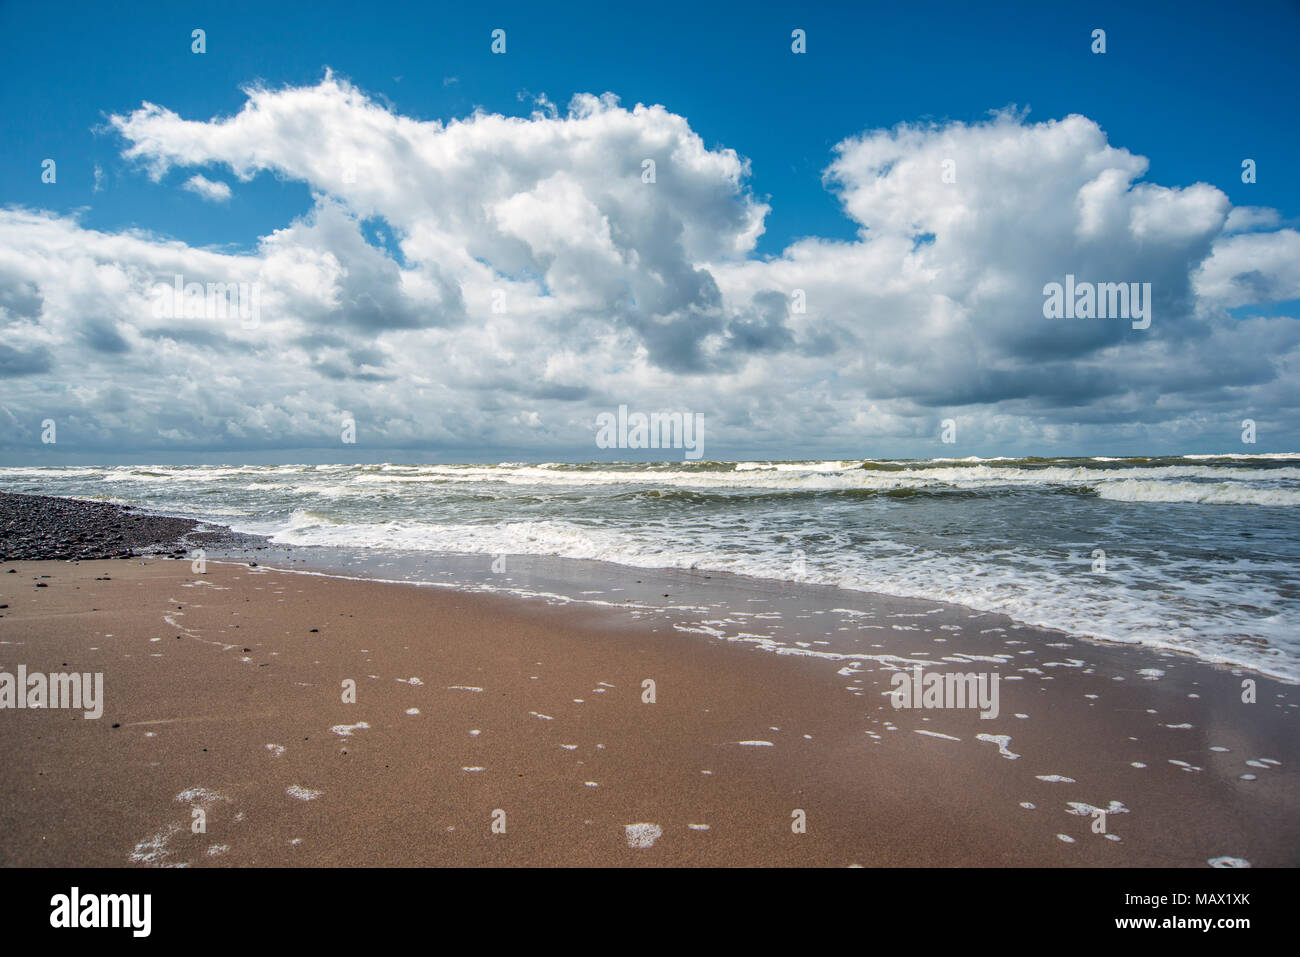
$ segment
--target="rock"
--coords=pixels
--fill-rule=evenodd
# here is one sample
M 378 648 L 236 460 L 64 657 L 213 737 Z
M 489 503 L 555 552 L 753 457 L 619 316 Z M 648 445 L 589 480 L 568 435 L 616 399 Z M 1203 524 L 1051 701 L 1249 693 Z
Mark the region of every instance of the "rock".
M 136 514 L 121 506 L 112 504 L 15 493 L 0 493 L 0 537 L 5 543 L 3 560 L 87 560 L 132 556 L 134 548 L 165 546 L 168 550 L 180 548 L 179 539 L 196 528 L 198 523 L 188 519 Z

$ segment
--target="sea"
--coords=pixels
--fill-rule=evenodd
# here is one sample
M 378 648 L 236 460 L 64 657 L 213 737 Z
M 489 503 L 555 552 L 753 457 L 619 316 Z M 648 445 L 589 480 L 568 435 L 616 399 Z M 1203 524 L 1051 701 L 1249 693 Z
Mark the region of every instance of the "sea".
M 549 556 L 642 569 L 689 569 L 955 604 L 1095 640 L 1152 646 L 1300 684 L 1300 453 L 1138 457 L 873 459 L 818 461 L 67 467 L 0 467 L 0 490 L 108 501 L 226 526 L 285 545 L 367 552 L 493 556 Z

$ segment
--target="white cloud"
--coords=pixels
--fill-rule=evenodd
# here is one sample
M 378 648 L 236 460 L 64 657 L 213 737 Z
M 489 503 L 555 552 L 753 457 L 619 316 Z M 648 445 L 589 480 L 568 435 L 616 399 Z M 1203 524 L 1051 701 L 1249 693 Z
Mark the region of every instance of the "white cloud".
M 1228 233 L 1246 232 L 1261 229 L 1269 229 L 1276 228 L 1280 223 L 1280 218 L 1276 210 L 1264 207 L 1252 207 L 1242 206 L 1233 208 L 1230 213 L 1224 231 Z
M 1205 304 L 1228 308 L 1252 304 L 1263 304 L 1300 298 L 1300 233 L 1289 228 L 1269 233 L 1248 233 L 1227 237 L 1216 243 L 1212 252 L 1196 273 L 1197 292 Z
M 183 184 L 183 188 L 196 194 L 207 201 L 217 203 L 226 202 L 231 198 L 232 192 L 228 184 L 224 182 L 210 180 L 200 174 L 194 174 Z
M 1097 124 L 1081 115 L 1037 124 L 1008 111 L 977 124 L 907 125 L 855 135 L 836 147 L 824 177 L 860 230 L 854 242 L 801 239 L 770 260 L 753 256 L 767 210 L 748 190 L 749 163 L 729 148 L 708 149 L 686 119 L 658 106 L 624 108 L 612 97 L 576 96 L 565 113 L 544 106 L 527 119 L 480 113 L 444 124 L 402 117 L 331 74 L 314 87 L 252 90 L 236 116 L 196 122 L 153 104 L 112 119 L 129 157 L 159 181 L 171 169 L 226 167 L 240 180 L 265 172 L 309 185 L 313 208 L 261 239 L 253 253 L 228 255 L 146 235 L 87 230 L 74 218 L 15 210 L 0 211 L 0 377 L 7 379 L 0 409 L 20 422 L 18 448 L 43 416 L 61 415 L 60 435 L 109 448 L 330 448 L 344 408 L 355 414 L 364 447 L 434 446 L 515 458 L 597 454 L 590 431 L 595 412 L 620 404 L 705 412 L 714 454 L 828 455 L 932 452 L 940 418 L 958 417 L 962 436 L 987 450 L 1048 451 L 1053 444 L 1222 447 L 1244 410 L 1300 442 L 1287 376 L 1298 363 L 1295 319 L 1232 319 L 1227 308 L 1297 297 L 1297 233 L 1277 229 L 1273 210 L 1231 210 L 1225 194 L 1204 183 L 1174 189 L 1143 181 L 1147 160 L 1109 144 Z M 1067 274 L 1097 282 L 1151 282 L 1155 309 L 1150 330 L 1133 330 L 1127 322 L 1044 320 L 1042 286 Z M 150 290 L 180 273 L 187 282 L 259 283 L 262 319 L 254 329 L 224 319 L 157 319 L 150 310 Z M 367 242 L 363 221 L 383 220 L 393 244 Z M 230 187 L 193 174 L 184 188 L 224 190 Z M 656 182 L 642 182 L 642 160 L 655 159 Z M 796 289 L 806 294 L 806 313 L 789 308 Z

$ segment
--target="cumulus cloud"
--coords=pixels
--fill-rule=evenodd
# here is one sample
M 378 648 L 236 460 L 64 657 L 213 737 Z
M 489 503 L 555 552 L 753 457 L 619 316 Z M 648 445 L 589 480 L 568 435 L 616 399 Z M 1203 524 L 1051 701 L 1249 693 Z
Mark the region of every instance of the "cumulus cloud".
M 60 444 L 157 450 L 335 448 L 343 411 L 357 418 L 359 448 L 446 450 L 487 457 L 592 457 L 595 414 L 618 404 L 705 412 L 714 455 L 935 454 L 939 419 L 957 417 L 964 448 L 984 453 L 1086 448 L 1225 447 L 1244 413 L 1295 441 L 1296 320 L 1274 315 L 1240 318 L 1238 307 L 1296 299 L 1298 241 L 1271 209 L 1231 208 L 1224 193 L 1204 183 L 1172 188 L 1145 181 L 1147 160 L 1109 142 L 1098 124 L 1080 115 L 1040 123 L 1008 110 L 979 123 L 907 124 L 846 138 L 829 157 L 824 180 L 859 231 L 854 241 L 798 240 L 774 258 L 754 255 L 768 208 L 748 190 L 749 162 L 729 148 L 707 148 L 686 119 L 661 106 L 623 106 L 612 96 L 577 95 L 563 112 L 544 100 L 529 118 L 478 113 L 444 123 L 401 116 L 330 73 L 314 87 L 252 88 L 234 116 L 191 120 L 153 103 L 110 119 L 128 160 L 160 184 L 171 170 L 224 169 L 241 181 L 266 173 L 310 187 L 312 206 L 241 253 L 205 249 L 143 233 L 90 231 L 75 217 L 10 209 L 0 213 L 0 373 L 21 449 L 44 416 L 61 416 Z M 1122 321 L 1044 319 L 1043 286 L 1069 275 L 1081 281 L 1151 283 L 1153 321 L 1144 331 Z M 257 288 L 259 319 L 251 324 L 211 311 L 158 313 L 157 290 L 177 283 Z M 193 173 L 184 186 L 220 201 L 231 189 Z
M 1205 260 L 1196 273 L 1197 292 L 1207 304 L 1228 307 L 1276 302 L 1300 298 L 1300 233 L 1289 228 L 1270 233 L 1252 233 L 1228 237 L 1216 243 L 1211 255 Z
M 192 192 L 209 202 L 220 203 L 226 202 L 231 198 L 232 192 L 228 184 L 224 182 L 210 180 L 200 174 L 195 174 L 184 183 L 182 188 Z

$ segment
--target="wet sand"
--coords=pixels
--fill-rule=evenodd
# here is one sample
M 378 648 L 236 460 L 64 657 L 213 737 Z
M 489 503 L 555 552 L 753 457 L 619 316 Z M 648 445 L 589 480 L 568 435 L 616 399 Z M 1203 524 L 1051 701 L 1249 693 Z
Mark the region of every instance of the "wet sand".
M 10 866 L 403 865 L 1200 866 L 1225 856 L 1260 866 L 1300 864 L 1296 688 L 1176 656 L 1079 642 L 957 607 L 863 597 L 851 615 L 832 589 L 783 590 L 773 613 L 806 637 L 850 627 L 865 643 L 857 659 L 771 653 L 752 641 L 664 627 L 664 616 L 638 617 L 622 609 L 314 576 L 247 565 L 137 560 L 5 563 L 0 573 L 0 671 L 103 672 L 106 703 L 102 719 L 54 710 L 0 710 L 0 863 Z M 1001 714 L 987 721 L 972 710 L 898 710 L 890 705 L 891 676 L 912 661 L 1002 673 Z M 680 601 L 724 586 L 701 576 L 675 572 Z M 1241 703 L 1242 680 L 1257 681 L 1257 703 Z M 1094 833 L 1091 807 L 1109 810 L 1104 833 Z M 655 703 L 642 702 L 644 680 L 655 681 Z M 346 680 L 356 681 L 356 703 L 342 701 Z M 196 807 L 204 812 L 206 833 L 193 833 Z M 791 829 L 797 809 L 807 818 L 804 834 Z

